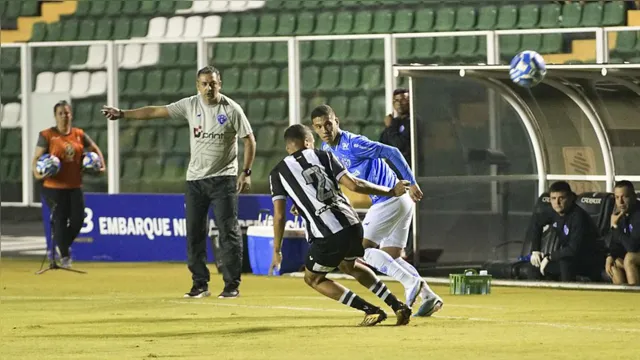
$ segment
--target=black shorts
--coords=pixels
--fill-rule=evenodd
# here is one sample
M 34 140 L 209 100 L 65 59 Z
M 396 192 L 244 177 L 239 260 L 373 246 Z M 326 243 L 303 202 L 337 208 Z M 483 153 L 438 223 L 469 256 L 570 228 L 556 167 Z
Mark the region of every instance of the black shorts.
M 344 260 L 353 260 L 364 255 L 364 250 L 362 245 L 363 235 L 363 228 L 361 224 L 357 224 L 344 229 L 334 235 L 324 238 L 317 238 L 312 241 L 309 247 L 305 265 L 308 270 L 315 273 L 328 273 L 332 271 Z

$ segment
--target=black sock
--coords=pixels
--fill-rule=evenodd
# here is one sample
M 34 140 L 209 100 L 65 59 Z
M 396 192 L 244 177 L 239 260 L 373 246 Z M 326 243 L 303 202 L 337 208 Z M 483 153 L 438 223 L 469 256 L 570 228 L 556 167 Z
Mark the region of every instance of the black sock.
M 379 308 L 369 303 L 351 291 L 346 289 L 339 301 L 344 304 L 353 308 L 364 311 L 365 313 L 370 314 L 377 312 Z
M 377 296 L 381 299 L 394 310 L 394 312 L 398 310 L 401 306 L 400 301 L 389 291 L 387 287 L 383 282 L 379 280 L 376 284 L 372 285 L 369 289 Z

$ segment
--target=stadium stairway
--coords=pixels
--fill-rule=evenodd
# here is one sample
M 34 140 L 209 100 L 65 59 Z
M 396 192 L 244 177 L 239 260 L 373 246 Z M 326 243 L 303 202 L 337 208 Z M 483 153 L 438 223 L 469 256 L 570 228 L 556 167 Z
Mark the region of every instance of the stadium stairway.
M 416 0 L 388 1 L 281 1 L 131 1 L 81 0 L 42 5 L 42 21 L 24 22 L 32 25 L 28 32 L 20 24 L 20 33 L 30 35 L 17 41 L 101 40 L 137 38 L 226 37 L 310 35 L 518 29 L 613 25 L 625 24 L 623 1 L 600 4 L 556 3 L 518 5 L 499 3 L 475 7 L 452 4 L 428 7 Z M 302 98 L 301 113 L 305 120 L 313 107 L 329 101 L 340 115 L 342 127 L 378 139 L 385 108 L 382 40 L 306 41 L 300 44 Z M 255 192 L 266 192 L 266 173 L 284 153 L 276 139 L 288 122 L 287 53 L 285 43 L 219 43 L 210 47 L 209 60 L 222 70 L 223 92 L 235 99 L 243 106 L 253 126 L 258 142 L 258 155 L 254 172 Z M 74 103 L 76 124 L 85 128 L 106 152 L 106 123 L 98 111 L 106 101 L 105 48 L 101 46 L 40 48 L 34 50 L 34 91 L 39 92 L 63 91 L 70 93 Z M 121 122 L 122 191 L 181 192 L 185 164 L 188 160 L 187 125 L 181 122 L 158 120 L 141 124 Z M 196 60 L 196 45 L 188 43 L 128 45 L 119 48 L 121 64 L 119 72 L 120 106 L 124 108 L 167 103 L 194 93 L 193 82 Z M 447 63 L 463 64 L 482 62 L 486 57 L 485 37 L 470 36 L 411 39 L 401 39 L 397 42 L 398 62 Z M 505 35 L 501 41 L 501 61 L 506 62 L 519 51 L 526 49 L 537 50 L 551 62 L 573 59 L 585 40 L 574 40 L 571 53 L 566 55 L 562 34 Z M 5 48 L 0 65 L 4 73 L 1 89 L 5 119 L 1 125 L 19 132 L 19 51 Z M 15 179 L 15 156 L 1 167 Z M 89 180 L 89 188 L 103 191 L 107 187 L 103 180 Z M 74 3 L 74 9 L 55 13 L 50 6 Z

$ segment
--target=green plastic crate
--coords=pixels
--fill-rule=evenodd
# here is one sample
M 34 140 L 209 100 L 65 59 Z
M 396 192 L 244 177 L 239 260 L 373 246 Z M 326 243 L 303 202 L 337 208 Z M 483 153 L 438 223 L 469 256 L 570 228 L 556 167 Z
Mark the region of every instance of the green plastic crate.
M 450 282 L 450 294 L 457 295 L 485 295 L 491 293 L 491 285 L 492 275 L 479 275 L 477 271 L 473 269 L 466 269 L 463 274 L 449 274 Z

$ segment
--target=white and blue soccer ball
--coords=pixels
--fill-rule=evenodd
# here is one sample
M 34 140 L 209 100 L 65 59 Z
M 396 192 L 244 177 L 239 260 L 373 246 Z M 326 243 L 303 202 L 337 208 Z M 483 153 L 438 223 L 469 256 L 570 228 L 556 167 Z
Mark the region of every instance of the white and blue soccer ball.
M 59 158 L 53 155 L 49 154 L 44 154 L 39 157 L 36 163 L 36 169 L 37 173 L 46 177 L 55 176 L 59 172 L 61 167 L 61 163 Z
M 84 152 L 82 160 L 82 168 L 84 172 L 90 173 L 94 174 L 100 172 L 98 171 L 102 168 L 102 164 L 100 158 L 97 153 L 93 152 Z
M 540 83 L 544 78 L 546 74 L 546 65 L 542 56 L 535 51 L 527 50 L 519 53 L 511 60 L 510 67 L 510 77 L 513 82 L 520 86 L 527 88 L 533 87 Z

